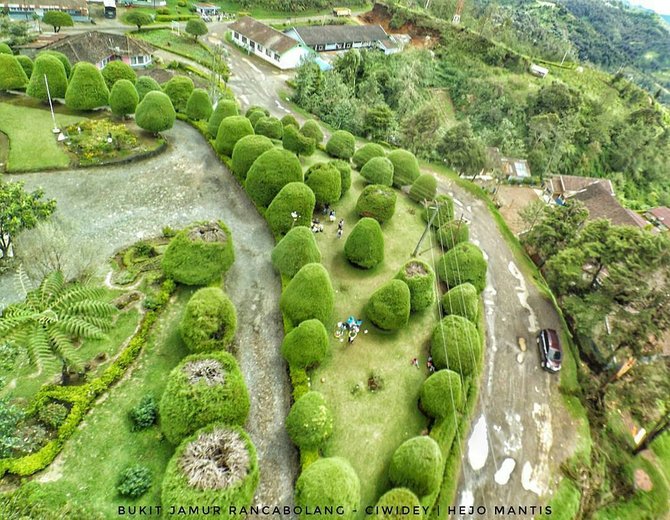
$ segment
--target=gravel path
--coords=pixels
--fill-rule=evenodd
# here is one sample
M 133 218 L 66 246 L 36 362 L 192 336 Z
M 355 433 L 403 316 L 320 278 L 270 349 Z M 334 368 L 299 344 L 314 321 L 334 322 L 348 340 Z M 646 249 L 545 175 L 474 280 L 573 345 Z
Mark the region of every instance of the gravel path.
M 237 347 L 240 364 L 250 391 L 251 411 L 247 428 L 258 450 L 261 478 L 256 497 L 256 504 L 292 505 L 293 486 L 298 470 L 297 454 L 285 432 L 284 423 L 290 403 L 290 387 L 285 364 L 279 352 L 283 331 L 278 302 L 281 288 L 270 262 L 270 254 L 274 241 L 265 224 L 242 189 L 222 165 L 199 133 L 184 123 L 178 122 L 166 135 L 172 144 L 164 154 L 145 161 L 123 166 L 5 176 L 4 180 L 24 180 L 28 190 L 43 186 L 46 196 L 58 200 L 57 214 L 77 233 L 77 242 L 95 243 L 104 275 L 107 260 L 115 251 L 140 239 L 158 235 L 165 226 L 182 227 L 196 220 L 221 219 L 232 229 L 236 260 L 226 278 L 226 290 L 237 307 L 238 319 Z M 0 307 L 16 299 L 13 274 L 0 277 Z

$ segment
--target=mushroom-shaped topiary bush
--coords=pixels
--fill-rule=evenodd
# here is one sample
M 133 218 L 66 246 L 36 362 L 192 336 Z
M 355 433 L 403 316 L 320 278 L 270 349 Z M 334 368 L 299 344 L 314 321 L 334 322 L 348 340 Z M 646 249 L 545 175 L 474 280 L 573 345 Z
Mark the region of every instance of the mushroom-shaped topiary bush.
M 251 123 L 255 127 L 258 122 L 263 118 L 269 116 L 269 112 L 259 107 L 252 107 L 246 112 L 245 116 Z
M 438 242 L 445 252 L 446 251 L 453 248 L 455 245 L 469 240 L 469 228 L 465 221 L 458 219 L 460 220 L 452 220 L 445 223 L 438 229 L 437 234 Z
M 323 265 L 316 263 L 311 263 L 303 266 L 288 284 L 281 296 L 280 307 L 286 318 L 295 326 L 308 319 L 318 319 L 325 325 L 330 323 L 331 316 L 333 311 L 334 295 L 330 278 L 327 271 Z
M 201 88 L 195 88 L 189 96 L 186 106 L 186 115 L 192 120 L 208 120 L 213 112 L 212 103 L 208 94 L 207 91 Z
M 402 149 L 394 150 L 387 155 L 388 159 L 393 163 L 394 169 L 393 185 L 400 188 L 400 187 L 413 184 L 420 176 L 420 170 L 418 162 L 415 156 L 409 151 Z
M 315 196 L 316 204 L 321 206 L 333 204 L 339 200 L 341 196 L 341 174 L 337 167 L 330 163 L 317 163 L 309 168 L 305 175 L 305 184 L 310 187 Z
M 343 130 L 338 130 L 332 134 L 326 146 L 326 150 L 329 155 L 338 159 L 342 159 L 347 161 L 351 159 L 355 151 L 355 137 L 350 133 Z
M 351 168 L 348 162 L 338 159 L 329 162 L 336 167 L 340 173 L 341 179 L 341 197 L 350 189 L 351 185 Z
M 392 186 L 393 176 L 393 165 L 390 160 L 385 157 L 373 157 L 361 168 L 360 172 L 367 182 L 371 184 L 378 184 L 388 186 Z
M 443 295 L 442 300 L 443 311 L 445 315 L 456 315 L 461 316 L 475 323 L 479 315 L 479 296 L 476 288 L 471 284 L 466 282 L 452 288 Z
M 324 397 L 320 392 L 310 391 L 305 394 L 296 401 L 291 408 L 286 420 L 286 428 L 289 436 L 295 445 L 304 449 L 318 449 L 331 436 L 333 429 L 333 417 Z
M 250 507 L 259 479 L 259 471 L 256 450 L 247 433 L 239 427 L 216 423 L 201 429 L 180 444 L 168 464 L 162 484 L 161 500 L 164 505 L 174 504 L 187 510 L 191 507 L 202 512 L 188 516 L 196 520 L 205 520 L 209 518 L 214 507 L 220 507 L 220 513 L 217 517 L 229 520 L 239 519 L 239 515 L 231 514 L 231 508 Z M 208 507 L 209 514 L 202 511 Z
M 223 290 L 217 287 L 209 287 L 198 290 L 188 301 L 180 326 L 180 332 L 182 339 L 189 350 L 194 353 L 216 351 L 228 348 L 231 344 L 234 338 L 237 326 L 237 319 L 235 306 Z
M 409 439 L 399 446 L 393 454 L 389 471 L 390 480 L 396 486 L 408 488 L 419 497 L 429 495 L 438 489 L 442 481 L 443 461 L 441 451 L 436 441 L 426 435 Z
M 271 202 L 266 212 L 265 217 L 272 231 L 277 235 L 283 235 L 296 226 L 309 226 L 310 224 L 316 201 L 315 195 L 310 187 L 304 183 L 300 182 L 290 182 L 283 187 Z
M 108 105 L 109 96 L 109 90 L 100 72 L 93 64 L 85 62 L 79 62 L 72 68 L 72 74 L 65 95 L 65 102 L 68 108 L 75 110 L 91 110 Z
M 242 116 L 230 116 L 221 120 L 217 133 L 214 146 L 217 152 L 224 155 L 231 156 L 236 143 L 245 136 L 254 134 L 253 128 L 248 119 Z
M 257 134 L 267 136 L 268 138 L 281 140 L 283 135 L 283 126 L 281 122 L 278 118 L 264 116 L 259 119 L 254 126 L 254 130 Z
M 378 221 L 368 217 L 363 217 L 353 228 L 345 243 L 344 252 L 346 257 L 352 264 L 365 269 L 373 268 L 382 262 L 384 258 L 384 239 L 382 231 Z
M 245 188 L 250 198 L 259 206 L 267 207 L 286 184 L 293 182 L 303 182 L 303 172 L 299 159 L 292 153 L 282 149 L 272 148 L 259 156 L 249 169 L 245 183 Z M 224 119 L 222 126 L 226 123 Z
M 289 125 L 284 128 L 282 139 L 283 148 L 294 153 L 298 156 L 311 156 L 315 151 L 316 147 L 316 143 L 314 139 L 303 134 L 296 128 L 291 125 Z
M 60 60 L 53 56 L 49 55 L 39 55 L 34 62 L 33 71 L 26 92 L 30 96 L 44 102 L 48 101 L 47 89 L 44 77 L 46 75 L 49 87 L 49 92 L 52 98 L 64 98 L 67 89 L 68 81 L 64 66 Z
M 116 82 L 123 79 L 130 81 L 134 85 L 137 79 L 137 76 L 134 70 L 126 63 L 120 60 L 115 60 L 106 64 L 101 73 L 110 92 Z
M 395 278 L 401 280 L 407 284 L 410 292 L 410 297 L 411 311 L 416 312 L 428 308 L 435 300 L 435 294 L 436 290 L 435 283 L 435 275 L 429 264 L 417 259 L 412 259 L 405 264 L 397 274 Z
M 109 101 L 110 108 L 113 114 L 119 117 L 124 117 L 135 112 L 136 109 L 139 102 L 139 96 L 134 85 L 129 80 L 121 79 L 116 81 L 111 89 Z
M 287 114 L 281 118 L 282 125 L 285 127 L 288 126 L 294 126 L 295 128 L 299 128 L 300 126 L 298 122 L 294 116 L 290 114 Z
M 25 88 L 28 84 L 28 78 L 23 68 L 15 56 L 10 54 L 0 53 L 0 91 L 6 91 Z
M 380 497 L 375 507 L 373 515 L 370 515 L 369 520 L 421 520 L 423 516 L 421 504 L 417 496 L 413 492 L 406 488 L 395 488 L 388 491 Z
M 226 117 L 239 115 L 239 109 L 237 103 L 233 100 L 223 99 L 219 100 L 208 121 L 208 125 L 207 129 L 210 136 L 216 138 L 221 121 Z
M 23 69 L 26 75 L 30 80 L 32 72 L 34 65 L 32 60 L 28 56 L 22 55 L 16 55 L 15 57 Z
M 302 321 L 299 326 L 291 330 L 284 338 L 281 349 L 282 354 L 291 367 L 308 368 L 312 367 L 321 363 L 328 353 L 330 344 L 328 334 L 323 324 L 319 320 L 313 319 Z
M 438 369 L 447 368 L 465 376 L 475 373 L 478 369 L 482 354 L 481 338 L 475 326 L 465 318 L 455 315 L 445 316 L 435 327 L 431 337 L 431 353 L 434 365 Z
M 234 254 L 232 238 L 230 231 L 222 221 L 199 223 L 179 232 L 170 242 L 165 252 L 162 262 L 162 268 L 166 275 L 181 283 L 188 285 L 207 285 L 220 279 L 230 267 L 234 260 Z
M 147 93 L 153 91 L 162 91 L 161 87 L 156 80 L 149 76 L 140 76 L 135 83 L 135 86 L 137 90 L 140 101 L 144 98 Z
M 437 189 L 437 181 L 432 174 L 422 174 L 415 180 L 410 189 L 409 193 L 409 197 L 416 202 L 430 201 L 435 198 Z
M 359 197 L 356 206 L 356 211 L 360 217 L 369 217 L 375 219 L 381 224 L 387 221 L 394 215 L 397 197 L 395 191 L 388 186 L 376 184 L 372 184 L 364 188 Z
M 300 134 L 301 133 L 307 137 L 314 139 L 316 144 L 317 145 L 321 144 L 324 138 L 324 135 L 319 125 L 316 121 L 312 119 L 308 119 L 305 123 L 300 130 Z
M 295 503 L 304 510 L 314 511 L 315 507 L 319 507 L 322 511 L 327 507 L 331 507 L 334 511 L 339 507 L 343 508 L 344 514 L 322 514 L 318 517 L 324 520 L 353 520 L 357 515 L 354 511 L 360 507 L 360 481 L 355 471 L 347 460 L 339 457 L 320 458 L 304 469 L 297 480 L 295 494 Z M 302 514 L 301 518 L 308 519 L 310 515 Z
M 388 282 L 374 292 L 365 307 L 365 313 L 368 319 L 378 327 L 383 330 L 392 331 L 397 330 L 407 325 L 410 313 L 410 292 L 407 284 L 400 280 L 395 279 Z
M 442 194 L 437 196 L 427 208 L 423 210 L 422 215 L 425 222 L 429 222 L 431 219 L 434 213 L 437 213 L 433 219 L 430 227 L 437 229 L 454 218 L 454 206 L 453 199 L 448 195 Z
M 232 159 L 231 165 L 233 172 L 238 179 L 245 180 L 249 169 L 257 158 L 265 152 L 275 147 L 272 142 L 268 137 L 261 135 L 246 135 L 237 142 L 234 147 L 231 159 Z
M 462 402 L 462 385 L 461 378 L 459 374 L 451 370 L 444 369 L 434 373 L 423 382 L 420 395 L 420 406 L 422 411 L 430 417 L 437 419 L 453 419 L 455 413 L 460 409 Z
M 59 60 L 62 64 L 64 68 L 66 76 L 70 79 L 73 67 L 68 57 L 64 54 L 58 51 L 50 50 L 40 51 L 37 55 L 37 57 L 48 55 L 54 57 Z
M 248 415 L 250 404 L 248 392 L 241 372 L 234 357 L 226 352 L 211 352 L 187 356 L 169 374 L 166 387 L 160 402 L 160 424 L 165 437 L 173 444 L 177 444 L 200 428 L 214 422 L 222 422 L 228 424 L 243 425 Z
M 170 129 L 174 124 L 176 117 L 176 113 L 168 96 L 162 92 L 158 91 L 150 91 L 144 97 L 137 106 L 135 112 L 135 122 L 141 128 L 155 134 Z
M 360 170 L 369 160 L 375 157 L 385 157 L 385 153 L 384 149 L 381 145 L 374 143 L 367 143 L 358 149 L 353 155 L 352 160 L 356 168 Z
M 316 242 L 313 232 L 307 227 L 301 225 L 290 229 L 274 248 L 271 255 L 272 262 L 275 268 L 281 274 L 290 278 L 294 277 L 303 266 L 312 263 L 319 263 L 321 260 L 321 254 Z
M 194 89 L 194 84 L 190 77 L 180 75 L 174 76 L 163 85 L 163 90 L 170 99 L 174 107 L 177 112 L 185 112 L 188 100 Z
M 469 243 L 460 243 L 443 255 L 437 265 L 437 271 L 439 278 L 447 284 L 450 289 L 462 283 L 467 282 L 471 283 L 479 292 L 483 291 L 486 285 L 486 277 L 487 263 L 481 250 L 473 244 Z

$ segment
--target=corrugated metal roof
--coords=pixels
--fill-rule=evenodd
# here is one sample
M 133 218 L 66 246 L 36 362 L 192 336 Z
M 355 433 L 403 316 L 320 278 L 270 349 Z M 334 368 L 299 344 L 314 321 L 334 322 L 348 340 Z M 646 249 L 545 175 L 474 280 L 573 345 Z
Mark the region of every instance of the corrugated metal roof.
M 309 46 L 321 45 L 350 42 L 379 41 L 388 39 L 388 35 L 380 25 L 323 25 L 321 26 L 303 26 L 294 28 L 303 42 Z
M 232 30 L 267 48 L 280 54 L 282 54 L 299 45 L 299 42 L 272 28 L 250 17 L 244 16 L 233 23 L 228 27 Z

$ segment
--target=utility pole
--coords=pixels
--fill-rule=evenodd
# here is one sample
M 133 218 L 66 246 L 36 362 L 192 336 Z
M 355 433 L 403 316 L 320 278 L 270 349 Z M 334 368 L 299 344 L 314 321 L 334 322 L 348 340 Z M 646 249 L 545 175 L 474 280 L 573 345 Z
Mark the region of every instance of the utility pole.
M 44 75 L 44 79 L 48 97 L 53 124 L 54 125 L 52 131 L 55 134 L 60 133 L 60 130 L 57 125 L 53 108 L 52 100 L 48 83 L 47 75 L 45 73 Z
M 439 211 L 439 208 L 436 206 L 428 206 L 426 201 L 425 206 L 426 210 L 433 209 L 435 210 L 427 223 L 426 227 L 419 240 L 411 256 L 416 257 L 419 249 L 424 239 L 431 227 L 433 222 Z

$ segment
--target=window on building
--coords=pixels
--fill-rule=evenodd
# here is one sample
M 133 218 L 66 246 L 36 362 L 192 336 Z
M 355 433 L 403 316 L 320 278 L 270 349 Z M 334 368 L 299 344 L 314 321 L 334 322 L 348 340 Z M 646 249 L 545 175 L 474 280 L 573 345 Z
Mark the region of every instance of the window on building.
M 267 56 L 271 57 L 272 55 L 271 51 L 268 49 L 266 49 L 265 52 Z
M 274 53 L 274 58 L 276 61 L 280 61 L 280 55 L 278 53 Z
M 131 56 L 131 65 L 143 65 L 148 62 L 148 61 L 147 57 L 143 55 L 138 55 L 140 56 Z
M 248 44 L 248 39 L 244 36 L 242 36 L 242 42 L 246 44 L 247 42 Z
M 263 50 L 263 46 L 259 44 L 257 44 L 257 48 L 259 52 L 262 52 Z
M 234 31 L 233 34 L 233 38 L 236 39 L 240 39 L 240 34 Z

